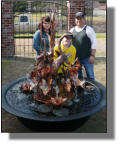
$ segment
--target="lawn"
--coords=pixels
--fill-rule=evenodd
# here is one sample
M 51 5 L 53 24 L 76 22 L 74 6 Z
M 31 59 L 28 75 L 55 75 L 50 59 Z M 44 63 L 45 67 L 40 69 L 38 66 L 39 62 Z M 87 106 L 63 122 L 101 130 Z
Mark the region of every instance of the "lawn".
M 106 22 L 106 18 L 102 17 L 93 17 L 93 22 Z
M 33 38 L 34 32 L 33 34 L 31 33 L 27 33 L 23 34 L 15 34 L 14 37 L 17 38 Z M 106 33 L 96 33 L 96 38 L 106 38 Z M 56 33 L 56 38 L 60 38 L 63 34 L 64 33 Z
M 22 14 L 25 15 L 29 15 L 30 17 L 31 22 L 37 22 L 35 21 L 39 22 L 41 18 L 41 17 L 46 16 L 50 16 L 50 14 L 48 13 L 31 13 L 29 14 Z M 58 16 L 60 17 L 56 16 L 55 17 L 56 21 L 59 20 L 59 21 L 62 20 L 66 20 L 67 17 L 65 16 Z M 14 20 L 14 22 L 18 22 L 19 21 L 18 17 L 15 17 Z
M 27 13 L 22 15 L 29 15 L 31 19 L 31 21 L 36 22 L 34 21 L 38 21 L 42 18 L 40 17 L 46 16 L 50 16 L 50 13 L 41 13 L 37 12 L 39 13 L 29 13 L 31 14 Z M 93 16 L 93 21 L 96 22 L 96 21 L 99 22 L 106 22 L 106 18 L 102 17 L 97 17 Z M 61 15 L 61 16 L 58 17 L 57 15 L 55 16 L 56 20 L 60 19 L 58 20 L 66 20 L 66 16 Z M 14 22 L 18 22 L 18 17 L 15 17 L 14 20 Z M 86 16 L 86 19 L 88 19 L 90 18 Z M 16 15 L 19 15 L 17 12 Z
M 96 33 L 96 38 L 106 38 L 106 33 Z

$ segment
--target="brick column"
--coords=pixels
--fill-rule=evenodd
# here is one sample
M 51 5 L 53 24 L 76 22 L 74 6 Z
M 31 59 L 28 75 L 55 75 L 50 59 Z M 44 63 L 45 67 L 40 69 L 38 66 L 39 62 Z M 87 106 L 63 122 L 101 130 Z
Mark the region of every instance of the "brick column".
M 69 0 L 68 4 L 69 3 L 71 3 L 67 5 L 71 7 L 68 7 L 68 12 L 69 10 L 68 17 L 69 17 L 68 22 L 69 20 L 68 25 L 68 29 L 73 28 L 71 27 L 75 26 L 75 13 L 81 11 L 83 11 L 84 13 L 85 9 L 85 0 Z
M 2 27 L 1 32 L 1 39 L 2 37 L 1 41 L 2 55 L 2 57 L 10 57 L 14 56 L 14 49 L 15 51 L 14 47 L 15 49 L 14 44 L 14 23 L 13 8 L 13 2 L 7 1 L 2 1 L 1 4 L 2 2 L 1 9 L 2 14 L 1 16 L 2 22 L 1 29 Z

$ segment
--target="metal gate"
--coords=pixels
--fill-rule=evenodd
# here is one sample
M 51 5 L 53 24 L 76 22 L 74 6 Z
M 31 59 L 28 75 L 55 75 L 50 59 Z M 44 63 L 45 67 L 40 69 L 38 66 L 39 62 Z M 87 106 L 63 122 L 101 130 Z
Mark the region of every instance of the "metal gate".
M 68 13 L 67 2 L 66 0 L 56 0 L 58 1 L 52 0 L 51 1 L 45 0 L 26 1 L 15 0 L 17 1 L 14 1 L 14 9 L 13 7 L 14 14 L 14 33 L 15 51 L 15 55 L 17 56 L 32 57 L 36 56 L 36 53 L 34 49 L 33 48 L 33 36 L 35 32 L 38 28 L 38 24 L 42 16 L 50 16 L 52 11 L 54 10 L 55 14 L 56 30 L 56 42 L 57 42 L 59 37 L 66 31 L 67 31 Z M 93 7 L 93 0 L 85 0 L 85 8 L 84 10 L 87 16 L 86 19 L 86 23 L 90 25 L 92 25 Z
M 93 18 L 93 0 L 85 0 L 85 10 L 84 11 L 86 15 L 86 19 L 84 20 L 86 20 L 86 24 L 87 24 L 91 26 L 92 26 Z
M 62 35 L 67 29 L 67 5 L 66 1 L 62 0 L 52 1 L 47 1 L 42 0 L 38 1 L 15 1 L 14 4 L 14 30 L 15 48 L 15 55 L 20 56 L 30 56 L 32 57 L 36 55 L 36 53 L 33 48 L 33 36 L 35 32 L 38 28 L 38 24 L 42 16 L 50 16 L 52 11 L 54 10 L 55 14 L 56 30 L 56 39 Z

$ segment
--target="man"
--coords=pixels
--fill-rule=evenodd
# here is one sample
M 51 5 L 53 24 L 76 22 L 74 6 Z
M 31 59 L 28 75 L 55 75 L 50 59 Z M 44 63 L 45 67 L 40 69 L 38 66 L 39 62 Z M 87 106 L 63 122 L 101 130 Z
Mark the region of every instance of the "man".
M 67 32 L 66 33 L 65 32 L 61 38 L 60 37 L 61 43 L 61 49 L 62 51 L 67 57 L 69 63 L 70 64 L 67 64 L 65 61 L 64 64 L 62 64 L 58 70 L 58 73 L 63 73 L 62 69 L 67 70 L 65 69 L 71 65 L 68 65 L 71 64 L 73 64 L 74 60 L 75 62 L 76 53 L 76 49 L 72 44 L 72 40 L 73 36 L 72 33 L 68 32 Z M 56 45 L 54 48 L 54 60 L 56 60 L 59 56 L 60 52 L 59 47 L 59 45 Z
M 75 47 L 77 51 L 76 56 L 77 56 L 79 61 L 82 66 L 84 66 L 84 67 L 86 71 L 87 77 L 94 80 L 95 79 L 94 74 L 93 66 L 95 58 L 96 48 L 96 36 L 94 31 L 92 27 L 85 25 L 85 14 L 82 12 L 77 12 L 75 16 L 75 22 L 76 26 L 71 29 L 70 31 L 73 35 L 73 44 Z M 79 78 L 83 78 L 82 71 L 83 70 L 79 69 L 78 74 L 79 74 Z

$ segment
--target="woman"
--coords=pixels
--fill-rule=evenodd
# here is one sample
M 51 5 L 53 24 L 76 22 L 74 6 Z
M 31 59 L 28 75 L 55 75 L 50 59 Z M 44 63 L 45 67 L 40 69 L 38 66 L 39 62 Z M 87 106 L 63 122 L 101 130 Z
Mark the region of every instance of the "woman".
M 39 30 L 36 31 L 34 35 L 34 43 L 33 44 L 35 51 L 36 49 L 37 55 L 41 55 L 39 54 L 44 51 L 44 49 L 45 47 L 47 51 L 49 51 L 49 47 L 51 32 L 50 27 L 51 29 L 51 21 L 49 16 L 44 16 L 46 17 L 42 17 L 40 22 L 38 26 Z

